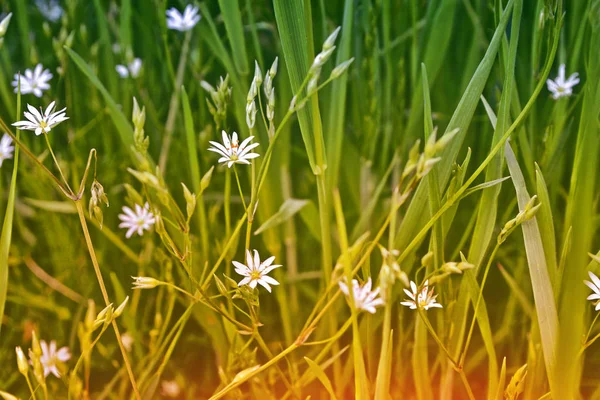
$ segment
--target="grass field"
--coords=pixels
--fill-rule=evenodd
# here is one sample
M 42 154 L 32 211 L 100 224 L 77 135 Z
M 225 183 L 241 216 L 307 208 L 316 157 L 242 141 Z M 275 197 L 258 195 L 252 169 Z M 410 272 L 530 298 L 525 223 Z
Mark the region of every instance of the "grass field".
M 600 141 L 600 0 L 212 0 L 188 3 L 181 0 L 1 0 L 0 5 L 0 351 L 0 399 L 491 399 L 600 399 L 600 324 L 600 256 L 598 176 Z

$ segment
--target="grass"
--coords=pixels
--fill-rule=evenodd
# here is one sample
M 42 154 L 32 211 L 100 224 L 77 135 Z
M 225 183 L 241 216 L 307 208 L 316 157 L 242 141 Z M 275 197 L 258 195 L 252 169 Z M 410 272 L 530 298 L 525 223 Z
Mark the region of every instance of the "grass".
M 0 34 L 0 129 L 12 137 L 16 152 L 0 166 L 0 399 L 43 399 L 264 398 L 291 399 L 600 399 L 597 311 L 589 300 L 588 272 L 598 273 L 598 170 L 600 90 L 600 7 L 597 1 L 449 0 L 426 2 L 411 0 L 197 1 L 201 21 L 185 32 L 168 29 L 164 12 L 171 7 L 184 10 L 185 1 L 61 1 L 62 16 L 54 21 L 17 0 L 0 3 L 0 17 L 13 13 L 5 33 Z M 53 100 L 70 118 L 40 136 L 13 128 L 28 104 L 43 109 Z M 221 130 L 259 144 L 249 164 L 222 165 L 210 142 L 222 140 Z M 274 257 L 271 287 L 239 285 L 246 251 L 256 249 L 262 261 Z M 42 97 L 12 90 L 13 75 L 40 63 L 54 75 Z M 140 236 L 120 228 L 122 208 L 147 205 L 154 218 Z M 571 94 L 554 100 L 545 80 L 556 78 L 560 64 L 580 77 Z M 44 374 L 46 344 L 52 341 L 69 349 L 71 357 L 55 364 L 60 377 Z M 143 61 L 140 75 L 121 78 L 114 67 L 128 64 L 136 56 Z M 414 309 L 404 306 L 411 283 L 428 288 Z M 366 311 L 364 283 L 371 280 L 374 313 Z M 346 295 L 339 284 L 354 287 Z M 443 308 L 430 307 L 434 298 Z

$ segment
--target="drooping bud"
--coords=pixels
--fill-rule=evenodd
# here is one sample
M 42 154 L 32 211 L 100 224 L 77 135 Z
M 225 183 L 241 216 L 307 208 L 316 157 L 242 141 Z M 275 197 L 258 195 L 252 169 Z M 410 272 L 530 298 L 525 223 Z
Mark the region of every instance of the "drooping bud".
M 151 289 L 161 285 L 161 282 L 153 278 L 149 277 L 131 277 L 134 279 L 133 286 L 134 284 L 133 289 Z

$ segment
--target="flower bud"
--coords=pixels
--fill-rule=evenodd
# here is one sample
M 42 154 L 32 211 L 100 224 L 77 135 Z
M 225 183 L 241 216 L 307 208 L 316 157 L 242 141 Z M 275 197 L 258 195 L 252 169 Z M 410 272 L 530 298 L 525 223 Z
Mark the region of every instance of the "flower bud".
M 257 61 L 255 61 L 255 71 L 254 78 L 253 82 L 255 82 L 257 87 L 261 87 L 260 86 L 262 83 L 263 82 L 262 73 Z
M 32 350 L 34 355 L 38 358 L 42 355 L 42 350 L 39 341 L 35 332 L 36 331 L 32 331 Z
M 9 25 L 12 15 L 12 13 L 8 13 L 0 22 L 0 37 L 4 36 L 5 35 Z
M 211 181 L 212 175 L 214 169 L 213 165 L 203 176 L 201 179 L 200 186 L 200 193 L 202 193 L 209 185 Z
M 120 304 L 114 312 L 114 318 L 118 318 L 123 312 L 127 304 L 128 304 L 129 296 L 127 296 L 124 301 Z
M 27 375 L 29 368 L 29 364 L 25 355 L 21 347 L 17 346 L 15 350 L 16 352 L 18 369 L 21 374 L 25 376 Z
M 182 183 L 181 182 L 183 189 L 184 195 L 184 197 L 186 201 L 186 210 L 188 218 L 189 219 L 193 215 L 196 205 L 196 195 L 191 192 L 183 182 Z
M 323 50 L 326 50 L 331 48 L 334 47 L 334 44 L 341 29 L 341 26 L 338 26 L 330 35 L 325 41 L 323 45 Z
M 1 396 L 3 400 L 19 400 L 17 397 L 9 393 L 4 391 L 0 391 L 0 398 Z
M 330 75 L 331 79 L 335 79 L 339 77 L 346 72 L 346 71 L 354 61 L 354 57 L 350 59 L 345 61 L 336 66 L 332 71 Z
M 332 54 L 335 49 L 335 46 L 332 47 L 326 50 L 324 50 L 316 56 L 314 60 L 309 73 L 315 73 L 315 71 L 319 70 L 328 60 Z
M 318 74 L 317 74 L 310 79 L 307 86 L 307 96 L 310 96 L 316 92 L 318 84 L 319 76 Z
M 246 109 L 246 120 L 247 126 L 251 129 L 253 129 L 255 125 L 256 120 L 256 116 L 257 110 L 256 105 L 254 101 L 252 101 L 247 104 Z
M 156 287 L 162 284 L 162 282 L 150 277 L 131 277 L 134 279 L 133 286 L 134 284 L 133 289 L 151 289 Z

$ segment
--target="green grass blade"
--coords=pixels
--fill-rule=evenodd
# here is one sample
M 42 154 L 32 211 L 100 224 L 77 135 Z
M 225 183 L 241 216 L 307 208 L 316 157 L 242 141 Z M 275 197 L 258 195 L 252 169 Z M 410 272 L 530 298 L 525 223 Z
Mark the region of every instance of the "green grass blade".
M 0 238 L 0 321 L 4 318 L 5 307 L 7 298 L 9 271 L 9 255 L 12 238 L 14 213 L 15 209 L 16 190 L 19 158 L 19 146 L 15 145 L 13 169 L 10 185 L 8 192 L 8 198 Z M 17 95 L 17 117 L 20 117 L 20 94 Z M 20 138 L 20 131 L 17 131 L 17 138 Z M 0 323 L 0 331 L 3 324 Z
M 542 241 L 546 257 L 546 262 L 548 266 L 548 270 L 552 285 L 554 289 L 555 297 L 557 300 L 559 282 L 557 278 L 558 269 L 557 260 L 556 242 L 554 224 L 552 213 L 550 196 L 543 176 L 540 167 L 535 163 L 536 185 L 536 191 L 541 207 L 536 216 L 542 237 Z
M 133 143 L 133 130 L 127 119 L 122 112 L 108 91 L 89 66 L 76 52 L 66 47 L 65 50 L 78 68 L 101 93 L 110 111 L 110 116 L 117 129 L 122 142 L 126 147 L 132 157 L 133 157 L 132 149 Z
M 316 376 L 326 389 L 329 394 L 331 399 L 337 399 L 335 394 L 331 383 L 329 379 L 321 367 L 316 363 L 308 357 L 304 357 L 305 361 L 307 362 L 312 373 Z
M 536 218 L 523 222 L 522 227 L 531 280 L 541 339 L 545 364 L 550 386 L 552 393 L 557 393 L 558 388 L 563 384 L 559 374 L 557 359 L 558 339 L 558 316 L 551 282 L 540 232 Z M 530 198 L 526 188 L 524 177 L 508 141 L 505 147 L 505 156 L 518 198 L 519 210 L 523 210 Z
M 291 199 L 286 199 L 284 203 L 280 206 L 279 210 L 263 223 L 253 234 L 257 235 L 271 228 L 279 225 L 291 218 L 297 213 L 301 211 L 304 207 L 310 203 L 310 200 L 295 199 L 289 198 Z
M 219 4 L 222 16 L 229 39 L 229 42 L 232 49 L 232 55 L 237 69 L 240 74 L 245 75 L 249 72 L 248 61 L 248 57 L 246 49 L 244 29 L 241 16 L 239 0 L 219 0 Z

